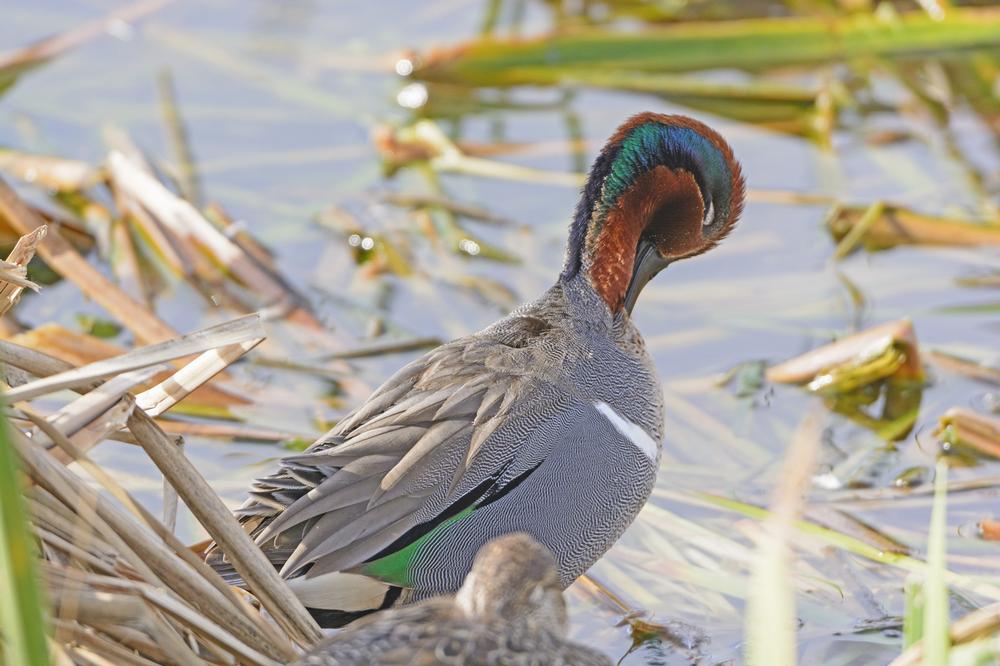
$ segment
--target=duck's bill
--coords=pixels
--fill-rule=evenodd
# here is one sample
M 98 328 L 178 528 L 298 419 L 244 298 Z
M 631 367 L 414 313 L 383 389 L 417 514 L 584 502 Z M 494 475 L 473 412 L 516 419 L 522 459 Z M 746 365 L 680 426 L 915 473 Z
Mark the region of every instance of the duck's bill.
M 623 306 L 627 312 L 631 313 L 640 293 L 647 283 L 668 265 L 669 261 L 661 256 L 652 242 L 645 239 L 640 239 L 637 248 L 631 279 L 625 297 Z

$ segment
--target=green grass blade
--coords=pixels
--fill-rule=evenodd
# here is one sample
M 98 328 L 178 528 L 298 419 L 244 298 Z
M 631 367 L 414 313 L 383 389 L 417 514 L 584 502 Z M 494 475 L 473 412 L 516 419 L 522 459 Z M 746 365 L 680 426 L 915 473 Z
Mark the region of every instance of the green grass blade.
M 947 463 L 942 459 L 937 462 L 934 499 L 932 508 L 927 550 L 927 572 L 924 585 L 924 597 L 925 601 L 923 622 L 924 634 L 924 666 L 947 666 L 950 643 L 949 636 L 949 607 L 948 588 L 945 581 L 946 561 L 946 541 Z
M 0 426 L 0 591 L 0 632 L 3 638 L 1 662 L 10 666 L 39 666 L 49 663 L 44 617 L 35 564 L 35 553 L 33 539 L 28 528 L 24 503 L 22 497 L 22 484 L 17 472 L 19 463 L 7 432 L 7 425 L 4 421 Z
M 904 585 L 904 604 L 903 649 L 908 648 L 922 639 L 924 634 L 924 612 L 925 606 L 923 580 L 918 577 L 910 575 Z

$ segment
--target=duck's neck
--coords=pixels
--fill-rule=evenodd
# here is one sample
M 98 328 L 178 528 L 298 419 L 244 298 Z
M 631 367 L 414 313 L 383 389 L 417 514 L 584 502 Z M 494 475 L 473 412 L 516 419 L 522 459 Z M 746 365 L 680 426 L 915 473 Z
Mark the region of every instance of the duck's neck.
M 564 273 L 560 278 L 555 288 L 560 293 L 560 299 L 568 310 L 569 317 L 573 322 L 582 323 L 591 328 L 598 328 L 610 332 L 614 324 L 614 320 L 627 313 L 623 311 L 617 313 L 612 312 L 585 273 L 580 272 L 571 276 Z

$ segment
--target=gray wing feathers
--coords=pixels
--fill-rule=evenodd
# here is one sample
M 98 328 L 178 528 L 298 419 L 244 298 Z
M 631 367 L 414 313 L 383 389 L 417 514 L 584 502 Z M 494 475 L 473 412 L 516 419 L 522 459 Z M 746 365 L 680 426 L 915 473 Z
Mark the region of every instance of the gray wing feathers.
M 285 458 L 277 474 L 256 481 L 249 500 L 239 511 L 245 521 L 255 516 L 264 522 L 255 529 L 256 540 L 265 551 L 279 549 L 288 558 L 280 562 L 284 576 L 314 562 L 310 575 L 356 565 L 385 548 L 413 526 L 443 511 L 458 493 L 473 488 L 495 471 L 470 464 L 528 389 L 552 373 L 546 371 L 563 360 L 548 349 L 509 346 L 475 336 L 444 345 L 402 369 L 374 392 L 368 401 L 304 453 Z M 511 441 L 508 452 L 491 449 L 490 460 L 506 460 L 525 453 L 522 441 Z M 301 538 L 293 552 L 288 552 L 287 541 Z

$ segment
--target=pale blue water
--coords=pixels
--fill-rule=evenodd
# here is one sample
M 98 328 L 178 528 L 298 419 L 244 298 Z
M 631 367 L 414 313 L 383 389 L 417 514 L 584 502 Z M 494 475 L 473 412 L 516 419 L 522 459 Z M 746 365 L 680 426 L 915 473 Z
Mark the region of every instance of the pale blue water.
M 0 101 L 0 145 L 98 162 L 103 159 L 102 127 L 121 126 L 153 157 L 171 159 L 155 79 L 166 68 L 172 73 L 206 199 L 220 202 L 276 253 L 278 266 L 350 345 L 361 345 L 372 315 L 383 317 L 391 338 L 451 337 L 475 331 L 551 284 L 561 267 L 565 229 L 577 196 L 573 188 L 449 175 L 440 178 L 445 193 L 524 225 L 505 229 L 468 222 L 466 229 L 520 258 L 514 265 L 436 254 L 418 232 L 411 241 L 419 278 L 367 278 L 357 272 L 344 237 L 314 222 L 317 214 L 334 204 L 351 206 L 366 231 L 416 223 L 400 211 L 368 205 L 376 192 L 429 193 L 426 180 L 411 170 L 386 178 L 368 135 L 377 122 L 404 122 L 413 115 L 394 101 L 405 82 L 388 70 L 394 52 L 456 42 L 476 36 L 488 3 L 476 1 L 403 2 L 173 2 L 124 36 L 99 39 L 23 77 Z M 900 248 L 879 254 L 858 253 L 836 266 L 831 261 L 833 243 L 822 227 L 826 206 L 749 203 L 738 231 L 716 252 L 673 267 L 648 287 L 635 311 L 668 394 L 668 432 L 659 490 L 716 492 L 759 503 L 768 497 L 782 453 L 811 399 L 795 388 L 779 387 L 753 400 L 733 397 L 733 390 L 692 383 L 751 360 L 780 361 L 853 328 L 910 316 L 921 343 L 988 360 L 998 359 L 997 291 L 956 286 L 955 279 L 1000 268 L 997 249 Z M 927 212 L 971 215 L 981 207 L 965 171 L 948 157 L 930 121 L 918 113 L 845 114 L 830 152 L 808 141 L 683 108 L 653 95 L 570 87 L 560 90 L 527 88 L 510 93 L 514 105 L 477 109 L 442 125 L 454 137 L 470 143 L 563 141 L 577 122 L 588 146 L 582 156 L 565 149 L 500 159 L 542 169 L 571 171 L 588 162 L 620 121 L 639 110 L 691 113 L 718 128 L 734 146 L 752 188 L 829 194 L 861 204 L 883 197 Z M 736 558 L 720 557 L 727 539 L 748 546 L 738 517 L 659 497 L 654 504 L 712 529 L 718 538 L 703 544 L 681 535 L 661 514 L 649 510 L 593 572 L 659 621 L 684 621 L 705 631 L 704 664 L 740 658 L 745 571 Z M 901 613 L 901 573 L 848 556 L 810 550 L 807 562 L 829 580 L 800 598 L 802 663 L 885 664 L 898 650 L 898 636 L 881 632 L 854 633 L 856 623 L 879 615 L 860 590 L 870 589 L 889 615 Z M 881 487 L 910 465 L 933 465 L 932 427 L 947 407 L 978 405 L 987 387 L 934 370 L 915 432 L 891 453 L 871 434 L 834 417 L 823 463 L 856 457 L 860 476 Z M 316 435 L 316 418 L 335 419 L 343 407 L 323 400 L 329 385 L 313 377 L 245 365 L 233 373 L 256 403 L 245 412 L 250 423 Z M 229 502 L 238 503 L 249 480 L 284 451 L 274 445 L 190 439 L 187 452 Z M 117 6 L 112 1 L 8 3 L 0 27 L 0 50 L 79 24 Z M 952 553 L 987 557 L 952 563 L 955 569 L 996 574 L 999 559 L 970 537 L 969 525 L 996 509 L 994 492 L 955 496 L 949 516 Z M 986 179 L 987 195 L 996 203 L 1000 162 L 996 139 L 964 105 L 951 118 L 953 140 Z M 596 605 L 577 590 L 571 592 L 574 635 L 619 659 L 631 642 L 617 615 Z M 918 549 L 922 547 L 930 503 L 842 508 Z M 74 328 L 76 313 L 101 313 L 66 283 L 22 303 L 17 314 L 28 326 L 55 320 Z M 141 499 L 159 507 L 159 481 L 137 450 L 110 442 L 95 451 L 95 459 L 120 473 Z M 158 301 L 158 314 L 180 330 L 233 315 L 211 309 L 187 287 L 177 286 Z M 373 386 L 413 355 L 405 354 L 353 362 L 355 371 Z M 624 664 L 686 663 L 683 655 L 653 642 L 624 658 Z M 454 286 L 455 277 L 468 274 L 496 280 L 511 296 L 489 299 Z M 864 143 L 864 135 L 874 129 L 907 130 L 914 138 L 881 148 Z M 882 73 L 873 86 L 884 102 L 900 104 L 910 95 Z M 545 3 L 524 3 L 527 34 L 551 22 Z M 867 306 L 856 313 L 838 273 L 862 290 Z M 957 479 L 998 474 L 996 463 L 952 472 Z M 713 573 L 700 585 L 675 565 L 679 561 Z M 313 362 L 315 349 L 293 346 L 290 361 Z M 179 528 L 185 539 L 201 536 L 186 514 Z M 992 311 L 954 313 L 945 307 L 992 305 Z M 277 344 L 259 353 L 283 354 Z

